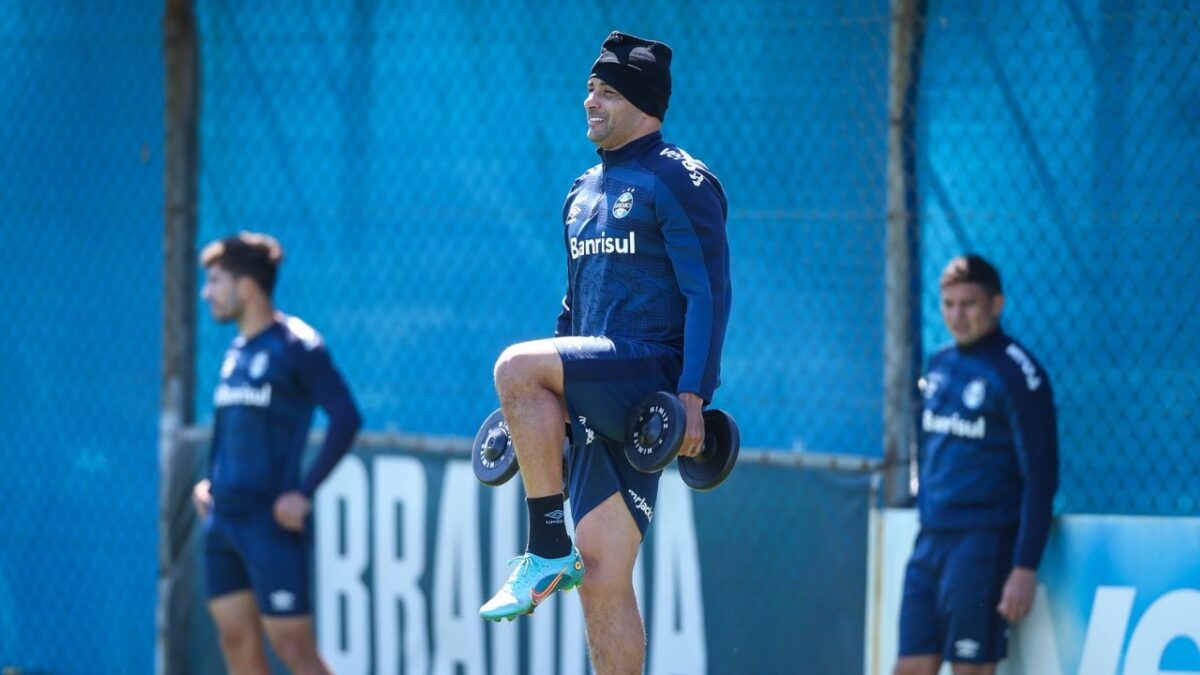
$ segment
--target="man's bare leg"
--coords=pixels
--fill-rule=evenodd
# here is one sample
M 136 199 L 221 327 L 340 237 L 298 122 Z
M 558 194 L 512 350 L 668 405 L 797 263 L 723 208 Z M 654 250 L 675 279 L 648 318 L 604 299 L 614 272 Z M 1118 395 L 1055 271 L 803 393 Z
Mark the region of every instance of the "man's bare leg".
M 263 624 L 275 651 L 293 675 L 329 675 L 331 672 L 318 653 L 313 622 L 311 616 L 273 617 L 263 619 Z
M 586 581 L 580 588 L 592 665 L 597 675 L 639 675 L 643 671 L 646 649 L 646 639 L 634 589 L 632 575 L 642 537 L 637 525 L 620 495 L 615 493 L 584 517 L 576 528 L 576 539 L 587 569 Z
M 565 434 L 566 405 L 563 399 L 563 367 L 557 350 L 552 340 L 541 340 L 513 345 L 502 354 L 495 367 L 495 381 L 516 453 L 525 490 L 529 526 L 526 552 L 503 587 L 480 608 L 480 617 L 492 621 L 509 620 L 532 611 L 553 592 L 572 588 L 580 583 L 585 573 L 584 564 L 575 551 L 565 523 L 562 452 Z
M 261 614 L 253 594 L 249 589 L 216 597 L 209 602 L 209 609 L 218 629 L 220 648 L 230 675 L 268 675 L 269 669 L 262 639 Z
M 511 346 L 502 353 L 495 366 L 494 375 L 501 406 L 516 448 L 521 477 L 527 497 L 536 498 L 562 493 L 562 449 L 565 433 L 566 406 L 563 397 L 563 370 L 560 355 L 551 340 L 537 340 Z

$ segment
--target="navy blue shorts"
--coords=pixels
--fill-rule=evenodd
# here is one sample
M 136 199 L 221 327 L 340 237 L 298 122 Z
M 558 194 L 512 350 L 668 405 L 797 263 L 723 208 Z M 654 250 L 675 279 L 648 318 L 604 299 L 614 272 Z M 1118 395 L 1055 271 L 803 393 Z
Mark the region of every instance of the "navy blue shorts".
M 563 363 L 564 393 L 572 426 L 573 443 L 569 458 L 569 493 L 574 522 L 579 523 L 585 515 L 615 493 L 620 493 L 644 537 L 652 517 L 661 472 L 647 474 L 635 470 L 625 457 L 623 447 L 624 435 L 638 404 L 648 395 L 656 391 L 675 392 L 682 369 L 682 357 L 679 351 L 663 345 L 616 340 L 600 337 L 565 337 L 553 339 Z
M 293 532 L 280 527 L 270 512 L 235 517 L 211 513 L 205 521 L 205 572 L 207 595 L 210 600 L 230 593 L 249 589 L 253 591 L 261 612 L 269 616 L 304 616 L 312 613 L 309 593 L 311 534 Z
M 906 572 L 900 616 L 899 656 L 940 654 L 944 661 L 985 664 L 1003 660 L 1007 652 L 1008 623 L 997 611 L 1004 585 L 1011 571 L 1016 535 L 1016 528 L 970 530 L 920 530 Z

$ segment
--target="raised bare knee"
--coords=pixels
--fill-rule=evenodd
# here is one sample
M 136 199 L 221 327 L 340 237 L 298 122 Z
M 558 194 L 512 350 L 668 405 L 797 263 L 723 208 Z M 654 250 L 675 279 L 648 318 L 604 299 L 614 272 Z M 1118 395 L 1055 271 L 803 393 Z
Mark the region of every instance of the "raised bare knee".
M 518 393 L 525 389 L 533 387 L 540 387 L 540 354 L 531 353 L 519 344 L 508 347 L 500 356 L 494 366 L 494 378 L 497 389 L 502 397 L 507 394 Z

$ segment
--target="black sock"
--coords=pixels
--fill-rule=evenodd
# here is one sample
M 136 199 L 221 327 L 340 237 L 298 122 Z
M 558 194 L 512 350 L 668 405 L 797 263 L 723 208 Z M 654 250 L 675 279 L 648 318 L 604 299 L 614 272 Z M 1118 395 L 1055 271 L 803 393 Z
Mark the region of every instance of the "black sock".
M 538 498 L 526 498 L 529 521 L 527 551 L 544 558 L 558 558 L 568 555 L 571 551 L 571 540 L 566 530 L 564 511 L 564 497 L 562 493 Z

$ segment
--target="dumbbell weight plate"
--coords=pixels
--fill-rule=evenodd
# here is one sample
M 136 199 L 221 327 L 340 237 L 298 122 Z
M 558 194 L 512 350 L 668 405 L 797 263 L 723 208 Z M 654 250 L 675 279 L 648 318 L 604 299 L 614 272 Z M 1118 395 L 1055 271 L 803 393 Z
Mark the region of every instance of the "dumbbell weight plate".
M 695 457 L 679 457 L 678 467 L 681 477 L 688 486 L 696 490 L 705 491 L 714 489 L 726 479 L 735 465 L 740 448 L 740 434 L 735 421 L 731 415 L 720 409 L 710 409 L 704 412 L 705 434 L 704 449 Z
M 667 467 L 677 454 L 686 433 L 686 410 L 678 397 L 668 392 L 657 392 L 645 398 L 639 405 L 625 435 L 624 448 L 627 459 L 635 469 L 647 473 L 657 472 Z
M 477 433 L 472 448 L 472 466 L 476 476 L 483 484 L 495 487 L 505 483 L 515 475 L 518 469 L 515 447 L 511 440 L 508 425 L 501 410 L 497 409 L 485 421 Z

